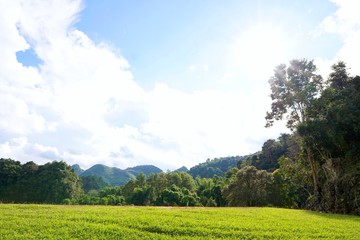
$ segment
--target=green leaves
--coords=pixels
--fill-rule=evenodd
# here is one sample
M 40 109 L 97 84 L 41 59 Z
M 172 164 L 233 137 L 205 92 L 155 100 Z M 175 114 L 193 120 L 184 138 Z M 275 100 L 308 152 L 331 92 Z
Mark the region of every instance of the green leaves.
M 270 78 L 269 82 L 271 91 L 271 96 L 272 102 L 271 107 L 271 111 L 266 113 L 266 127 L 271 127 L 275 121 L 282 120 L 284 116 L 287 118 L 287 127 L 293 130 L 298 124 L 306 121 L 307 117 L 307 108 L 312 105 L 312 101 L 320 94 L 322 87 L 322 77 L 316 74 L 316 67 L 313 62 L 305 59 L 299 60 L 296 59 L 291 61 L 288 67 L 284 64 L 277 66 L 274 71 L 274 75 Z
M 64 162 L 54 162 L 39 166 L 32 162 L 29 162 L 23 165 L 16 161 L 9 159 L 0 159 L 0 180 L 2 178 L 7 179 L 7 184 L 2 185 L 4 189 L 0 194 L 0 200 L 5 202 L 32 203 L 62 203 L 65 198 L 78 198 L 82 192 L 80 180 L 67 164 Z
M 344 62 L 339 62 L 332 66 L 332 71 L 327 82 L 327 88 L 316 98 L 312 99 L 306 110 L 306 121 L 300 122 L 297 126 L 298 133 L 302 138 L 305 147 L 312 152 L 312 156 L 317 166 L 319 177 L 319 184 L 321 191 L 321 198 L 317 201 L 316 206 L 328 211 L 359 214 L 359 207 L 360 201 L 358 197 L 360 190 L 360 178 L 359 173 L 351 170 L 359 166 L 360 156 L 360 77 L 350 77 Z M 309 90 L 315 87 L 309 84 Z
M 254 166 L 245 166 L 237 172 L 236 176 L 232 179 L 230 183 L 224 190 L 224 194 L 230 206 L 263 206 L 270 203 L 268 198 L 272 188 L 273 182 L 272 174 L 265 171 L 256 169 Z

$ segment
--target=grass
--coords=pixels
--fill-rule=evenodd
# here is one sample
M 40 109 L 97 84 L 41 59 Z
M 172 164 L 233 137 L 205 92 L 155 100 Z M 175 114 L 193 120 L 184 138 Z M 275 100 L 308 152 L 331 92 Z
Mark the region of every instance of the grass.
M 172 208 L 150 207 L 120 207 L 98 206 L 70 206 L 48 205 L 26 205 L 0 204 L 0 239 L 360 239 L 360 217 L 341 215 L 317 213 L 308 211 L 270 208 Z

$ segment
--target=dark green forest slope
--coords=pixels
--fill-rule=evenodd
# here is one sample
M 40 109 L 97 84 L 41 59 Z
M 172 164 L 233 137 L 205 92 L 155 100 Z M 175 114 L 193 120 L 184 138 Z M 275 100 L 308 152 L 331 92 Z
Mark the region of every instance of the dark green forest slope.
M 81 181 L 71 168 L 64 162 L 54 162 L 43 165 L 38 165 L 32 162 L 21 164 L 20 162 L 9 159 L 0 159 L 0 202 L 31 203 L 62 203 L 66 199 L 75 199 L 80 197 L 82 193 L 82 185 Z
M 197 165 L 191 168 L 188 172 L 190 175 L 194 177 L 194 178 L 198 176 L 204 178 L 211 178 L 215 176 L 215 175 L 220 176 L 224 176 L 224 174 L 228 171 L 233 168 L 237 168 L 238 164 L 240 164 L 242 160 L 243 160 L 247 157 L 239 156 L 232 156 L 234 157 L 230 157 L 216 158 L 211 160 L 209 159 L 205 162 Z
M 102 178 L 108 185 L 113 186 L 121 186 L 125 184 L 130 180 L 135 179 L 141 172 L 148 176 L 153 173 L 159 173 L 163 171 L 159 168 L 152 165 L 142 165 L 128 168 L 123 170 L 115 167 L 109 167 L 101 164 L 97 164 L 93 166 L 86 170 L 81 169 L 79 165 L 76 164 L 71 166 L 74 171 L 77 175 L 81 177 L 88 176 L 97 176 Z M 173 171 L 185 172 L 189 173 L 192 177 L 211 178 L 215 176 L 224 176 L 226 172 L 233 168 L 237 168 L 247 156 L 234 156 L 232 157 L 226 157 L 211 159 L 206 160 L 206 162 L 196 165 L 188 170 L 185 166 Z
M 158 173 L 162 172 L 162 170 L 152 165 L 142 165 L 129 168 L 124 170 L 114 167 L 109 167 L 101 164 L 97 164 L 86 170 L 82 170 L 78 165 L 73 165 L 72 167 L 77 174 L 81 177 L 86 176 L 90 176 L 92 175 L 100 177 L 108 184 L 112 186 L 120 186 L 126 184 L 129 180 L 134 179 L 141 173 L 143 173 L 147 176 L 153 173 Z

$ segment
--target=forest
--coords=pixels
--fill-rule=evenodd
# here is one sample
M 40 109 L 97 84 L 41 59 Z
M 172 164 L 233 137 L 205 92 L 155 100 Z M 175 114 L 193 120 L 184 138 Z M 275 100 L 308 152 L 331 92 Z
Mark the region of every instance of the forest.
M 305 59 L 295 59 L 286 64 L 282 64 L 276 67 L 273 75 L 269 80 L 272 103 L 270 109 L 266 114 L 266 127 L 271 127 L 277 121 L 285 121 L 292 134 L 282 134 L 276 139 L 269 139 L 263 145 L 261 151 L 247 156 L 224 158 L 209 160 L 188 170 L 147 174 L 141 173 L 123 185 L 119 186 L 111 186 L 100 177 L 92 175 L 79 177 L 69 165 L 62 161 L 38 165 L 31 161 L 24 164 L 12 159 L 0 159 L 0 202 L 9 203 L 42 203 L 65 204 L 104 205 L 192 206 L 220 207 L 231 206 L 272 206 L 290 208 L 308 209 L 325 212 L 360 215 L 360 76 L 351 76 L 345 63 L 340 61 L 333 65 L 327 80 L 318 74 L 314 61 Z

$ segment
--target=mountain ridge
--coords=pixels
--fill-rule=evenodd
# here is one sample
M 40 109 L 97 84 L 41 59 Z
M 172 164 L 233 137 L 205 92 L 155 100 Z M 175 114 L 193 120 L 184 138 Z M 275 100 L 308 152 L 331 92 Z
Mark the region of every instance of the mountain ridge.
M 78 164 L 75 164 L 71 166 L 74 171 L 79 177 L 84 176 L 88 176 L 93 175 L 97 176 L 102 177 L 104 181 L 108 184 L 112 186 L 120 186 L 126 184 L 129 180 L 134 179 L 141 173 L 143 173 L 147 176 L 153 173 L 158 173 L 163 171 L 159 168 L 152 165 L 141 165 L 124 169 L 122 169 L 115 167 L 111 167 L 101 164 L 96 164 L 88 169 L 84 170 L 80 168 Z
M 125 185 L 129 180 L 134 179 L 140 174 L 143 173 L 147 176 L 153 173 L 158 173 L 163 172 L 161 169 L 153 165 L 140 165 L 123 169 L 115 167 L 111 167 L 101 164 L 96 164 L 86 170 L 81 169 L 78 164 L 74 164 L 72 167 L 74 171 L 79 177 L 93 175 L 101 177 L 108 184 L 112 186 L 118 186 Z M 184 166 L 174 171 L 179 171 L 188 173 L 194 177 L 210 178 L 215 175 L 222 176 L 226 173 L 225 172 L 235 167 L 242 161 L 247 157 L 243 156 L 228 156 L 230 157 L 215 158 L 211 160 L 209 159 L 204 162 L 200 163 L 189 169 Z

